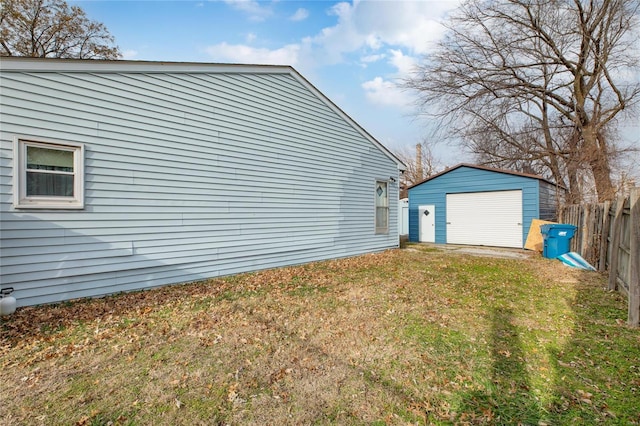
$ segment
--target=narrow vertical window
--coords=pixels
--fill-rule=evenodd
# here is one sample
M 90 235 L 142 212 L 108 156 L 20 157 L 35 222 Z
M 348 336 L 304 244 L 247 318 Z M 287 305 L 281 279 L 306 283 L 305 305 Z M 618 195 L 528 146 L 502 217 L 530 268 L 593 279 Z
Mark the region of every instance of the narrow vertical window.
M 375 198 L 376 200 L 375 205 L 376 209 L 375 224 L 376 233 L 388 233 L 389 208 L 388 195 L 388 183 L 383 181 L 376 181 Z
M 14 146 L 14 176 L 15 180 L 14 191 L 14 204 L 16 208 L 83 208 L 83 148 L 81 144 L 43 142 L 17 139 Z

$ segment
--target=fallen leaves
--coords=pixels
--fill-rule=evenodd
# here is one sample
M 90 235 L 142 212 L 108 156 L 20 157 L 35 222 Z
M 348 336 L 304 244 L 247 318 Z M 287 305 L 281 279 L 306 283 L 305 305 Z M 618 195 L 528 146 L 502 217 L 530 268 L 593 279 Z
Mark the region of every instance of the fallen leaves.
M 585 403 L 588 404 L 592 404 L 592 400 L 593 394 L 589 392 L 579 389 L 575 392 L 577 393 L 576 398 L 579 402 Z
M 593 389 L 617 389 L 619 378 L 608 378 L 604 385 L 594 376 L 576 386 L 576 379 L 598 369 L 595 350 L 553 354 L 554 348 L 568 349 L 577 330 L 587 330 L 584 322 L 573 327 L 579 312 L 594 303 L 581 301 L 579 306 L 570 304 L 578 290 L 565 283 L 559 285 L 533 261 L 488 260 L 416 251 L 393 251 L 273 270 L 55 306 L 22 309 L 0 325 L 0 361 L 3 383 L 16 383 L 0 396 L 0 403 L 21 413 L 21 423 L 47 423 L 34 420 L 30 400 L 42 408 L 43 415 L 67 424 L 118 423 L 118 419 L 143 424 L 159 419 L 168 423 L 276 423 L 303 424 L 328 422 L 349 424 L 388 421 L 394 424 L 423 423 L 501 423 L 507 409 L 544 412 L 559 386 L 573 386 L 558 406 L 556 419 L 565 420 L 562 409 L 610 417 L 620 414 L 609 396 Z M 621 327 L 619 333 L 603 333 L 612 353 L 627 330 Z M 513 314 L 495 319 L 497 309 Z M 637 388 L 639 374 L 627 382 Z M 539 424 L 558 424 L 545 418 Z M 600 321 L 603 328 L 614 321 Z M 477 405 L 463 406 L 465 399 Z
M 242 404 L 246 402 L 243 398 L 241 398 L 238 392 L 239 384 L 238 382 L 232 384 L 229 388 L 227 392 L 227 401 L 235 405 L 237 405 Z

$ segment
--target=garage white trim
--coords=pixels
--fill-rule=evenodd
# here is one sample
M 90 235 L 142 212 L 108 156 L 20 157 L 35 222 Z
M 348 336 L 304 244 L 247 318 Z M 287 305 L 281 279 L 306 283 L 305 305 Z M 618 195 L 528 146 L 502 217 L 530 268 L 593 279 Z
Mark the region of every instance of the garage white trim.
M 447 243 L 522 248 L 523 244 L 523 229 L 522 190 L 514 190 L 510 191 L 499 191 L 466 193 L 446 194 L 446 227 Z

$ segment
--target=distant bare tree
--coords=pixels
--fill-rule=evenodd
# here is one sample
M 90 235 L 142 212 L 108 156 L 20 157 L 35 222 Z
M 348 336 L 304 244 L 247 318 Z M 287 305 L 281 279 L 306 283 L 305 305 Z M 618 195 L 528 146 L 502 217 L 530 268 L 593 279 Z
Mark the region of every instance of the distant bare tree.
M 436 173 L 441 166 L 439 161 L 434 155 L 430 145 L 427 141 L 423 142 L 415 145 L 415 147 L 405 147 L 394 152 L 394 153 L 407 167 L 401 177 L 400 187 L 401 191 L 400 198 L 405 198 L 407 194 L 406 188 L 422 181 L 432 175 Z
M 0 0 L 0 56 L 18 56 L 91 59 L 116 59 L 121 56 L 118 47 L 114 45 L 114 39 L 103 24 L 88 19 L 83 9 L 77 6 L 70 6 L 63 0 Z
M 580 183 L 586 172 L 590 175 L 600 200 L 612 199 L 616 191 L 612 179 L 612 165 L 618 155 L 631 147 L 617 146 L 608 136 L 616 131 L 617 121 L 623 112 L 631 113 L 640 96 L 640 84 L 633 82 L 633 74 L 638 72 L 637 28 L 639 5 L 638 0 L 467 0 L 447 22 L 448 33 L 434 54 L 427 57 L 414 75 L 406 82 L 406 86 L 419 91 L 422 112 L 440 120 L 442 129 L 463 142 L 485 164 L 542 174 L 569 188 L 571 202 L 582 198 Z

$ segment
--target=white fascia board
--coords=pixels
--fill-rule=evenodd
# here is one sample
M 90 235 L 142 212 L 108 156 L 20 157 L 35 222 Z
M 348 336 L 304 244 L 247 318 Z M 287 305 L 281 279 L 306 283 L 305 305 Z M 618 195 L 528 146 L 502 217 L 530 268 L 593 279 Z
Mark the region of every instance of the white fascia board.
M 124 72 L 145 73 L 168 73 L 172 72 L 187 73 L 255 73 L 260 74 L 271 73 L 290 74 L 294 68 L 284 65 L 263 65 L 229 64 L 186 62 L 133 61 L 129 60 L 91 60 L 40 58 L 10 57 L 1 57 L 0 62 L 0 71 L 26 72 L 109 72 L 120 73 Z

